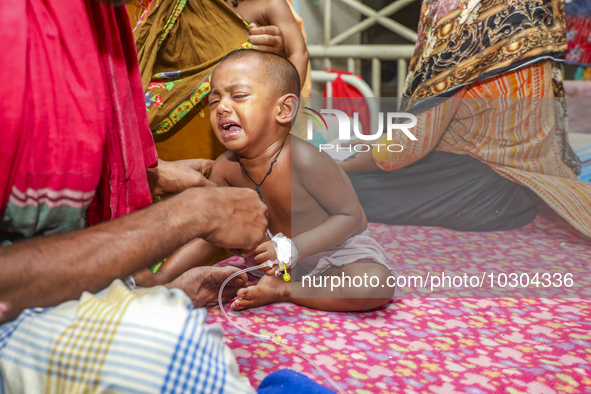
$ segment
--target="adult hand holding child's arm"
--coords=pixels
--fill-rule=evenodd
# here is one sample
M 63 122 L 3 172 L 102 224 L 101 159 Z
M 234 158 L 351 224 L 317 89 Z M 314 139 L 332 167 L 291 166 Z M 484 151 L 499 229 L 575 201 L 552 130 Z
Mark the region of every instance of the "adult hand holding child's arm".
M 177 193 L 192 187 L 215 186 L 215 183 L 208 180 L 210 174 L 213 166 L 213 161 L 205 159 L 191 159 L 193 160 L 166 161 L 162 160 L 158 160 L 158 166 L 147 170 L 148 179 L 150 190 L 153 195 L 164 196 Z
M 216 202 L 209 206 L 208 214 L 203 217 L 204 223 L 209 223 L 209 231 L 205 232 L 197 242 L 205 242 L 209 245 L 244 251 L 244 255 L 250 253 L 261 241 L 266 233 L 267 225 L 267 207 L 260 200 L 257 194 L 253 190 L 242 188 L 217 188 L 201 190 L 210 192 L 217 197 Z M 230 274 L 237 270 L 235 267 L 197 267 L 187 271 L 172 282 L 165 286 L 169 288 L 180 288 L 190 297 L 193 302 L 194 307 L 211 306 L 217 305 L 217 293 L 222 281 Z M 227 301 L 235 296 L 237 290 L 246 284 L 246 274 L 241 274 L 228 284 L 224 289 L 223 300 Z
M 123 278 L 157 262 L 192 239 L 201 238 L 217 246 L 252 251 L 262 240 L 267 228 L 266 207 L 254 191 L 246 189 L 192 188 L 167 200 L 121 218 L 82 230 L 37 238 L 0 248 L 0 305 L 4 305 L 4 310 L 0 312 L 0 323 L 15 318 L 24 308 L 52 306 L 65 301 L 78 298 L 83 291 L 96 292 L 108 286 L 114 279 Z M 195 306 L 199 306 L 216 297 L 216 284 L 236 270 L 233 266 L 206 273 L 197 271 L 200 267 L 185 273 L 169 286 L 180 288 L 190 296 Z M 203 290 L 208 290 L 214 294 L 203 294 Z

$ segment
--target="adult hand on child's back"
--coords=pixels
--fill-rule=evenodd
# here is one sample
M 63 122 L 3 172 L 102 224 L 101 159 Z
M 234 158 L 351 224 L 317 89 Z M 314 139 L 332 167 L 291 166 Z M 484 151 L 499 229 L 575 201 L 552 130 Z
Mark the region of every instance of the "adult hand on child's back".
M 215 186 L 217 185 L 206 178 L 210 175 L 214 161 L 205 159 L 193 159 L 191 160 L 182 160 L 169 162 L 167 161 L 159 160 L 158 167 L 148 169 L 147 172 L 150 189 L 153 195 L 164 196 L 177 193 L 192 187 Z
M 240 250 L 240 255 L 246 255 L 253 251 L 263 238 L 267 229 L 267 207 L 260 199 L 257 193 L 251 189 L 231 187 L 218 187 L 214 188 L 206 188 L 194 189 L 195 197 L 199 199 L 200 213 L 199 219 L 205 230 L 200 237 L 212 244 L 229 249 Z
M 279 28 L 273 25 L 258 27 L 254 23 L 250 24 L 251 28 L 249 32 L 250 34 L 248 41 L 252 44 L 252 48 L 258 50 L 266 52 L 272 52 L 280 55 L 286 57 L 283 34 Z

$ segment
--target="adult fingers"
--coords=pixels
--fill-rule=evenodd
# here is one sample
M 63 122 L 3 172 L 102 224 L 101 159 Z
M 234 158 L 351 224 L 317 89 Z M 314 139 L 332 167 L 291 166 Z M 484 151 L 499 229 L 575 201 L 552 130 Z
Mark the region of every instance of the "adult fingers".
M 194 204 L 200 203 L 202 221 L 209 229 L 202 237 L 215 245 L 230 249 L 240 249 L 239 254 L 243 255 L 251 252 L 260 244 L 268 224 L 266 216 L 267 207 L 260 199 L 257 193 L 250 189 L 238 188 L 205 188 L 194 190 L 196 197 L 203 197 L 199 200 L 195 197 Z
M 249 41 L 252 45 L 252 48 L 258 50 L 277 53 L 282 56 L 285 56 L 284 45 L 284 39 L 280 29 L 271 25 L 272 26 L 256 27 L 251 29 L 250 32 Z
M 230 282 L 228 282 L 227 286 L 240 288 L 246 286 L 247 280 L 248 279 L 246 273 L 241 273 L 241 274 L 232 279 Z
M 202 164 L 202 172 L 207 178 L 210 175 L 214 164 L 214 162 L 213 160 L 209 160 L 201 159 L 205 161 Z
M 192 169 L 201 173 L 207 177 L 211 172 L 214 162 L 213 160 L 205 159 L 189 159 L 187 160 L 183 160 L 178 162 L 187 166 Z
M 280 53 L 279 47 L 279 43 L 281 42 L 279 38 L 275 36 L 265 35 L 261 35 L 257 36 L 251 36 L 248 41 L 251 42 L 253 49 L 260 50 L 266 49 L 273 52 Z
M 277 26 L 271 25 L 259 27 L 254 24 L 251 24 L 250 35 L 252 39 L 255 36 L 265 35 L 274 36 L 278 36 L 282 35 L 280 30 Z
M 207 187 L 207 186 L 211 187 L 215 187 L 218 185 L 212 181 L 211 181 L 205 177 L 206 176 L 200 173 L 195 173 L 195 182 L 194 187 Z

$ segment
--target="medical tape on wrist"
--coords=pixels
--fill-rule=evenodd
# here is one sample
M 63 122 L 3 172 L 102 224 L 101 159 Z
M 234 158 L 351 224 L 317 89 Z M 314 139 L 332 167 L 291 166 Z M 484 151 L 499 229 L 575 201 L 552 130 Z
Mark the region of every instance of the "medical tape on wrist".
M 287 268 L 293 268 L 296 264 L 298 260 L 299 253 L 295 244 L 292 240 L 281 233 L 277 233 L 271 240 L 273 243 L 278 263 L 277 272 L 281 272 L 284 270 L 284 266 Z

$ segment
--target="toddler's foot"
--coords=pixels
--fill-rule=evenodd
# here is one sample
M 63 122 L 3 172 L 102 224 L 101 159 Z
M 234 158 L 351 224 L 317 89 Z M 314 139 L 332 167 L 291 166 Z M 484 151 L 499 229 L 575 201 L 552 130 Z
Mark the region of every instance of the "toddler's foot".
M 231 308 L 232 310 L 237 311 L 265 305 L 276 302 L 285 302 L 291 300 L 291 282 L 287 282 L 280 278 L 266 275 L 261 278 L 256 286 L 252 286 L 238 290 L 237 299 L 232 303 Z

